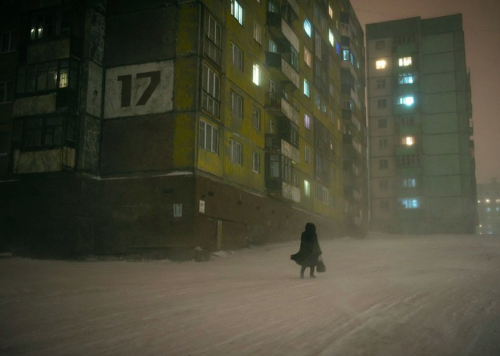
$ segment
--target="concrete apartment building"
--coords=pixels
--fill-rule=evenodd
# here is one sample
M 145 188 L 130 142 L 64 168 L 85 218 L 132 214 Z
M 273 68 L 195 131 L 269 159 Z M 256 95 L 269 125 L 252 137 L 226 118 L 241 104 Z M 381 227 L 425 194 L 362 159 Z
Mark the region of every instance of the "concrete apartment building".
M 253 243 L 297 239 L 307 221 L 316 223 L 320 234 L 332 236 L 366 229 L 367 220 L 367 136 L 365 112 L 364 34 L 348 0 L 282 0 L 142 1 L 68 0 L 10 1 L 4 1 L 0 10 L 2 40 L 0 58 L 0 227 L 5 246 L 34 255 L 73 255 L 89 253 L 121 253 L 133 250 L 199 246 L 209 250 L 236 248 Z
M 478 222 L 477 234 L 497 235 L 500 234 L 500 184 L 495 177 L 490 184 L 477 184 Z
M 371 227 L 376 230 L 394 231 L 414 233 L 452 232 L 473 233 L 476 223 L 476 189 L 473 133 L 470 76 L 466 66 L 464 37 L 461 14 L 436 18 L 424 19 L 418 17 L 367 25 L 367 44 L 369 119 L 370 181 Z

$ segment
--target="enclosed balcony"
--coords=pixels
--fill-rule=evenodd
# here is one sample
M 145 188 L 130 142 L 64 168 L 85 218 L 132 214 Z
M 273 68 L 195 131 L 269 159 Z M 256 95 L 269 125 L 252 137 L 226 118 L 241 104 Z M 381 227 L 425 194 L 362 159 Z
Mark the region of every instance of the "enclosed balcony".
M 270 72 L 272 77 L 278 78 L 283 82 L 289 82 L 293 84 L 295 88 L 300 88 L 300 77 L 298 73 L 283 57 L 280 53 L 266 51 L 266 63 L 269 67 Z
M 268 92 L 266 99 L 266 107 L 269 112 L 273 115 L 279 117 L 285 117 L 290 120 L 296 125 L 298 126 L 300 125 L 299 118 L 299 114 L 296 108 L 292 104 L 287 101 L 283 95 L 276 93 L 272 92 Z
M 265 143 L 266 143 L 265 147 L 266 151 L 270 152 L 279 153 L 296 163 L 300 163 L 300 151 L 290 143 L 286 141 L 277 134 L 266 134 Z
M 299 46 L 299 40 L 297 36 L 285 20 L 279 13 L 271 12 L 267 12 L 267 16 L 266 23 L 271 34 L 278 42 L 288 43 L 292 46 L 298 51 L 300 47 Z

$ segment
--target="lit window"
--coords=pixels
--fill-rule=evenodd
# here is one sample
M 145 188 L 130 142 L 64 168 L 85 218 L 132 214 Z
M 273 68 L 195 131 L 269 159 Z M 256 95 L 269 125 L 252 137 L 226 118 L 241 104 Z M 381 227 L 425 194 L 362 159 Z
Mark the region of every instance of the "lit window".
M 252 171 L 256 173 L 259 173 L 260 171 L 260 154 L 256 152 L 253 152 L 253 160 Z
M 311 127 L 311 121 L 310 117 L 306 114 L 305 113 L 304 120 L 304 127 L 308 129 L 312 128 Z
M 253 67 L 253 83 L 257 85 L 260 85 L 260 69 L 258 65 L 256 64 L 254 64 Z
M 237 0 L 231 0 L 231 15 L 235 17 L 240 24 L 243 25 L 243 9 Z
M 305 96 L 310 97 L 309 84 L 307 80 L 305 78 L 304 80 L 304 86 L 303 91 L 304 95 L 307 95 Z
M 311 37 L 312 33 L 311 23 L 306 19 L 304 22 L 304 30 L 308 36 L 309 37 Z
M 411 136 L 406 136 L 402 138 L 402 144 L 405 145 L 410 146 L 414 144 L 415 144 L 415 137 Z
M 329 41 L 332 46 L 334 46 L 334 35 L 332 31 L 330 29 L 329 32 Z
M 415 198 L 407 198 L 403 199 L 400 199 L 399 201 L 401 205 L 402 208 L 407 209 L 418 209 L 420 206 L 419 199 Z
M 490 203 L 490 199 L 486 199 L 485 201 L 486 203 Z
M 203 121 L 200 121 L 199 130 L 199 146 L 204 149 L 214 153 L 218 153 L 218 128 L 214 126 Z
M 387 64 L 386 60 L 377 60 L 376 63 L 376 69 L 385 69 L 387 65 Z
M 241 166 L 242 164 L 242 145 L 238 142 L 231 139 L 230 140 L 230 146 L 229 157 L 230 161 L 237 164 Z
M 306 180 L 304 180 L 304 195 L 309 197 L 310 195 L 310 183 Z
M 412 65 L 412 58 L 410 57 L 404 57 L 399 59 L 399 65 L 400 67 L 404 66 L 408 66 Z
M 64 88 L 68 86 L 68 68 L 61 68 L 60 71 L 59 87 L 62 88 Z
M 349 61 L 350 53 L 348 49 L 343 49 L 343 55 L 342 59 L 345 61 Z
M 328 12 L 331 19 L 333 19 L 333 9 L 331 5 L 329 5 L 328 8 Z
M 399 97 L 397 100 L 396 104 L 399 105 L 403 105 L 410 106 L 414 104 L 414 97 L 412 96 L 408 96 L 404 97 Z
M 404 73 L 403 74 L 399 74 L 398 79 L 398 83 L 401 84 L 413 84 L 414 82 L 414 74 Z
M 478 200 L 477 203 L 481 203 L 481 200 Z
M 304 61 L 310 68 L 312 65 L 312 57 L 310 52 L 304 47 Z
M 269 52 L 276 53 L 278 52 L 276 43 L 274 41 L 270 40 L 269 41 Z

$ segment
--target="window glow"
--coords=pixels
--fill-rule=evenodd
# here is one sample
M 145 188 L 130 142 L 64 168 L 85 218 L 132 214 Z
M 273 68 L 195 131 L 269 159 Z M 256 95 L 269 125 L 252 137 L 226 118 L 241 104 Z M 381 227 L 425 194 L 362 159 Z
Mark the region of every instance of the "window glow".
M 311 127 L 311 121 L 310 117 L 306 114 L 305 113 L 304 120 L 304 124 L 305 128 L 310 129 Z
M 303 91 L 304 95 L 307 95 L 305 96 L 310 97 L 309 84 L 305 78 L 304 80 L 304 84 Z
M 399 59 L 399 65 L 400 67 L 404 66 L 408 66 L 412 65 L 412 58 L 410 57 L 404 57 Z
M 486 203 L 490 203 L 490 199 L 486 199 L 485 201 Z
M 345 61 L 349 61 L 349 50 L 345 49 L 343 49 L 343 60 Z
M 330 29 L 329 32 L 329 41 L 332 46 L 334 46 L 334 36 L 332 31 Z
M 386 60 L 377 60 L 376 63 L 376 69 L 385 69 L 387 65 L 387 64 Z
M 403 105 L 410 106 L 414 104 L 414 97 L 412 96 L 408 96 L 406 97 L 400 97 L 397 102 L 398 105 Z
M 306 19 L 304 22 L 304 29 L 306 33 L 309 36 L 307 37 L 311 37 L 312 33 L 311 23 Z
M 413 84 L 414 82 L 414 76 L 415 75 L 406 73 L 404 74 L 400 74 L 398 77 L 398 83 L 401 84 Z
M 405 145 L 410 146 L 414 144 L 415 144 L 415 137 L 411 136 L 407 136 L 402 138 L 402 143 Z
M 401 199 L 399 200 L 401 205 L 404 209 L 418 209 L 420 206 L 419 199 L 415 198 L 407 198 L 405 199 Z
M 331 19 L 333 19 L 333 9 L 331 5 L 329 5 L 328 8 L 328 12 Z
M 253 66 L 253 83 L 257 85 L 257 86 L 260 85 L 260 70 L 259 65 L 255 64 Z
M 304 180 L 304 195 L 309 197 L 310 195 L 310 183 L 306 180 Z
M 242 26 L 243 24 L 243 9 L 237 0 L 231 0 L 231 15 L 233 15 Z

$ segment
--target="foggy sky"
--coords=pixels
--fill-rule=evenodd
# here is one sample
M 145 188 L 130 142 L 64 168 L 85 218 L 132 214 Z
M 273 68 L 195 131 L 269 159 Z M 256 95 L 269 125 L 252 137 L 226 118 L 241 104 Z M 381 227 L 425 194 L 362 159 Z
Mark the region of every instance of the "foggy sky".
M 491 182 L 491 178 L 496 177 L 500 178 L 500 146 L 498 142 L 500 135 L 500 24 L 498 18 L 500 11 L 500 0 L 422 0 L 418 1 L 400 0 L 351 0 L 352 5 L 363 28 L 366 24 L 418 16 L 426 18 L 462 13 L 463 16 L 467 65 L 471 72 L 473 114 L 476 168 L 476 176 L 478 184 Z

